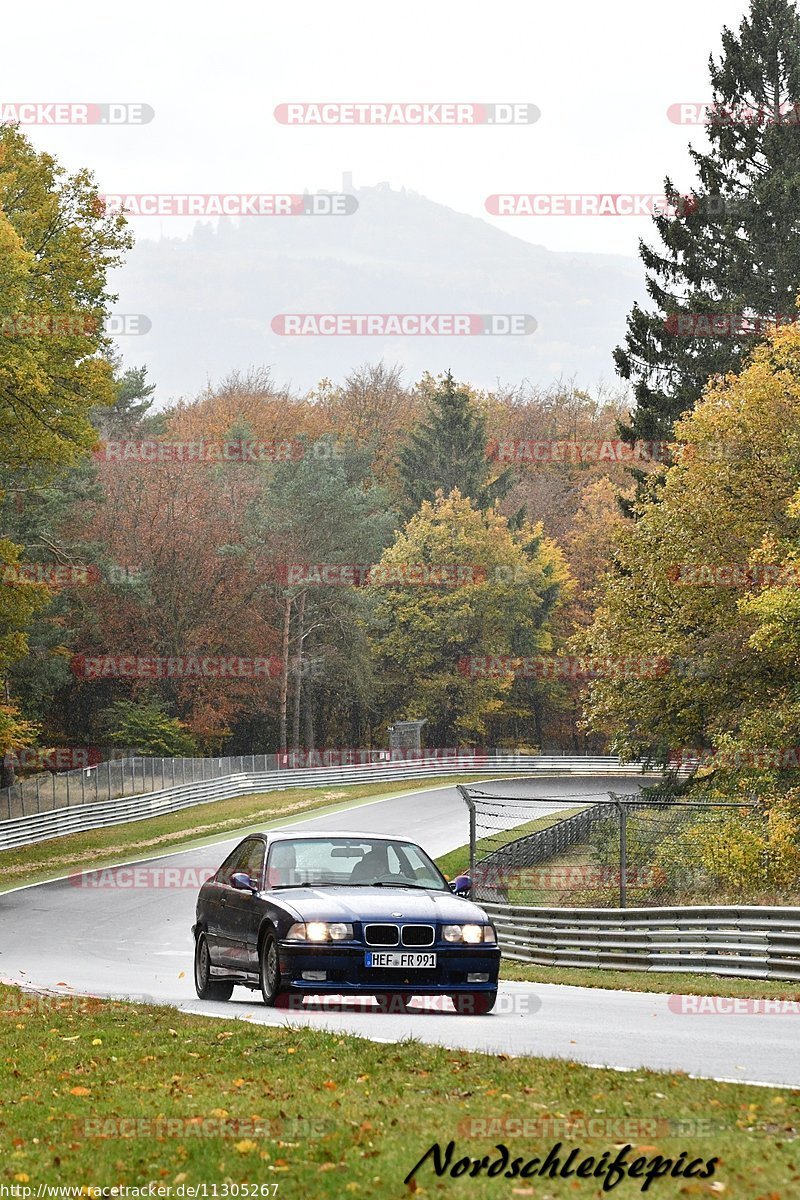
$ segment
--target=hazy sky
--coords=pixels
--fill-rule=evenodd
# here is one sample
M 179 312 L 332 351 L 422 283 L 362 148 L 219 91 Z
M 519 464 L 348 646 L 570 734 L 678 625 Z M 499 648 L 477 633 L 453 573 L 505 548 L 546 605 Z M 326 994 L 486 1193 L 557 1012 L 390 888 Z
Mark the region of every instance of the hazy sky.
M 707 57 L 718 50 L 722 25 L 737 26 L 747 5 L 741 0 L 672 0 L 667 6 L 641 0 L 480 3 L 470 0 L 409 0 L 397 5 L 351 0 L 337 4 L 315 0 L 279 6 L 265 2 L 172 4 L 145 0 L 127 6 L 89 0 L 44 3 L 7 6 L 3 12 L 4 62 L 1 101 L 142 102 L 155 108 L 155 120 L 143 126 L 27 127 L 37 145 L 52 150 L 69 166 L 90 165 L 104 192 L 276 192 L 339 188 L 343 171 L 352 171 L 356 185 L 388 181 L 475 216 L 486 217 L 518 236 L 554 249 L 636 253 L 637 238 L 650 224 L 637 217 L 488 217 L 483 201 L 495 192 L 596 193 L 658 193 L 667 170 L 680 187 L 692 183 L 686 143 L 703 144 L 703 130 L 670 123 L 665 112 L 670 104 L 708 98 Z M 543 116 L 533 125 L 393 128 L 282 126 L 273 117 L 274 106 L 287 101 L 384 101 L 528 102 L 537 105 Z M 134 224 L 140 237 L 179 233 L 185 226 L 178 218 L 143 218 Z

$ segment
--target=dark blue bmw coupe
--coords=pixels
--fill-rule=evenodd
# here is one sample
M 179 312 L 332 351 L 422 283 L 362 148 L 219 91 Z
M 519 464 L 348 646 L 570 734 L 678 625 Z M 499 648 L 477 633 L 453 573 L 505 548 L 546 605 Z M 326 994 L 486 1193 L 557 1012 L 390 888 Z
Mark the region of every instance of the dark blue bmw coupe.
M 496 1001 L 500 953 L 494 928 L 483 909 L 454 892 L 436 866 L 418 845 L 401 837 L 367 834 L 272 831 L 246 837 L 199 892 L 194 928 L 196 992 L 201 999 L 228 1000 L 235 984 L 261 990 L 265 1004 L 274 1005 L 286 994 L 356 994 L 395 998 L 402 1007 L 414 995 L 449 995 L 459 1013 L 488 1013 Z

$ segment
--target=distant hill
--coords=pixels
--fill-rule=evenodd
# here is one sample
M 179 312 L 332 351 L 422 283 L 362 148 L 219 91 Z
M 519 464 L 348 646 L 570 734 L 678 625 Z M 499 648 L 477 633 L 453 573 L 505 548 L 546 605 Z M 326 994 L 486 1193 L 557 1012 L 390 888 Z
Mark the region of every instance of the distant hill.
M 161 400 L 191 394 L 236 368 L 270 365 L 277 381 L 305 389 L 325 376 L 338 380 L 352 367 L 381 358 L 404 365 L 409 382 L 427 369 L 436 372 L 450 367 L 457 376 L 483 386 L 528 380 L 545 386 L 561 375 L 587 387 L 614 377 L 611 353 L 624 334 L 625 318 L 633 301 L 645 297 L 639 260 L 617 255 L 553 252 L 413 193 L 382 185 L 354 190 L 360 208 L 350 217 L 245 218 L 240 221 L 200 222 L 190 237 L 140 240 L 112 282 L 120 297 L 116 312 L 145 314 L 153 324 L 147 336 L 119 338 L 126 365 L 147 364 Z M 279 313 L 381 313 L 430 312 L 532 314 L 539 326 L 530 336 L 418 337 L 285 337 L 272 332 L 271 319 Z

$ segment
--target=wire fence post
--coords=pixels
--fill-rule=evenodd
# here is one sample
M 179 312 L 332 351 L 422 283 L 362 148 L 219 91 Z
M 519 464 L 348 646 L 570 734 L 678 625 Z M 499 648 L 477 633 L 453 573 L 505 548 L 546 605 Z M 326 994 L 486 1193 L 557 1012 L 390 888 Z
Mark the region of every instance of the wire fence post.
M 467 788 L 463 785 L 458 785 L 458 790 L 465 802 L 469 812 L 469 869 L 471 884 L 471 895 L 475 897 L 475 875 L 476 853 L 476 819 L 475 806 Z
M 617 800 L 619 812 L 619 849 L 620 853 L 619 872 L 619 905 L 621 909 L 626 908 L 627 898 L 627 807 L 624 800 Z

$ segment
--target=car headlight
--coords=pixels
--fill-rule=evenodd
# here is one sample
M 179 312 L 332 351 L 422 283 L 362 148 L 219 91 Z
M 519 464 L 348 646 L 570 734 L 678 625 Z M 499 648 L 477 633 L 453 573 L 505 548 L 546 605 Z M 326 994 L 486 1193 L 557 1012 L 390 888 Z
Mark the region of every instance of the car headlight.
M 476 945 L 482 942 L 495 942 L 494 930 L 489 925 L 465 924 L 463 925 L 443 925 L 442 934 L 444 941 L 452 943 L 461 943 L 471 945 Z
M 352 924 L 340 922 L 323 922 L 315 921 L 305 923 L 301 922 L 293 924 L 288 931 L 286 941 L 307 941 L 315 943 L 321 943 L 330 941 L 337 942 L 353 939 L 353 928 Z

